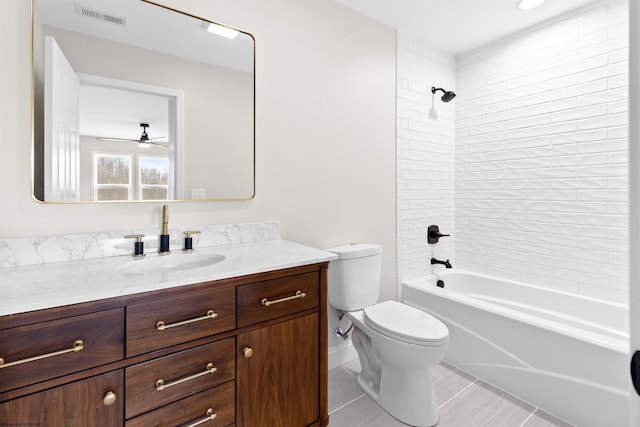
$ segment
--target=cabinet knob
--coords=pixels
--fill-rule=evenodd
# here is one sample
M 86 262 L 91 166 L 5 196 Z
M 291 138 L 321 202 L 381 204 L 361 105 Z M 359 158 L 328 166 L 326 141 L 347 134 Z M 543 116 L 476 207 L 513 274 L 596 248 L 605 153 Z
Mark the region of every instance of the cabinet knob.
M 103 403 L 105 406 L 109 406 L 116 402 L 117 397 L 115 393 L 112 391 L 108 391 L 103 398 Z
M 247 358 L 251 358 L 253 354 L 253 352 L 252 348 L 248 347 L 245 347 L 242 352 L 244 357 Z

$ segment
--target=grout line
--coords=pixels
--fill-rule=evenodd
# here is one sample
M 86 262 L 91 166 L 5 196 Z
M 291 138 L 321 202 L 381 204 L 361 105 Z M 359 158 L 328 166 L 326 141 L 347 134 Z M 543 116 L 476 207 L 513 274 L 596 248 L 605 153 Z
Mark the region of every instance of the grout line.
M 357 373 L 355 373 L 351 371 L 345 367 L 344 366 L 344 365 L 339 366 L 346 372 L 351 375 L 355 377 L 357 377 Z
M 535 413 L 538 409 L 537 407 L 534 407 L 534 409 L 525 420 L 521 423 L 519 427 L 524 427 L 529 420 L 533 417 Z
M 363 393 L 363 394 L 352 400 L 336 408 L 329 412 L 329 416 L 330 415 L 336 412 L 361 399 L 367 395 Z
M 457 397 L 466 390 L 478 382 L 478 378 L 475 379 L 475 380 L 466 386 L 446 401 L 440 405 L 439 404 L 438 409 L 440 409 Z

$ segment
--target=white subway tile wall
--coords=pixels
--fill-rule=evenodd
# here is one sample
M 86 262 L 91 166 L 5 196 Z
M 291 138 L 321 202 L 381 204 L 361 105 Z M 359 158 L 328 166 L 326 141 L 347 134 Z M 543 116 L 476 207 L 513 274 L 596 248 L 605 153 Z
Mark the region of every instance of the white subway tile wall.
M 600 1 L 491 44 L 456 57 L 456 146 L 455 203 L 456 265 L 463 268 L 613 301 L 626 301 L 628 281 L 627 131 L 628 77 L 628 0 Z
M 441 102 L 442 91 L 433 96 L 431 86 L 455 91 L 455 56 L 430 50 L 402 34 L 398 34 L 397 99 L 397 167 L 398 173 L 397 186 L 398 281 L 423 276 L 432 272 L 431 257 L 436 257 L 443 260 L 450 259 L 454 266 L 455 235 L 454 231 L 455 185 L 455 104 L 457 98 L 448 103 Z M 444 238 L 436 245 L 427 245 L 427 227 L 432 224 L 439 225 L 441 232 L 453 236 Z M 444 267 L 439 265 L 432 268 L 439 269 Z
M 454 266 L 613 301 L 627 301 L 628 280 L 628 151 L 628 0 L 602 0 L 457 57 L 434 51 L 404 35 L 398 34 L 398 103 L 397 107 L 398 205 L 398 280 L 417 277 L 434 271 L 429 258 L 451 259 Z M 453 234 L 436 245 L 426 244 L 426 231 L 429 224 L 438 224 L 443 232 Z M 431 85 L 455 91 L 458 96 L 448 104 L 431 95 Z

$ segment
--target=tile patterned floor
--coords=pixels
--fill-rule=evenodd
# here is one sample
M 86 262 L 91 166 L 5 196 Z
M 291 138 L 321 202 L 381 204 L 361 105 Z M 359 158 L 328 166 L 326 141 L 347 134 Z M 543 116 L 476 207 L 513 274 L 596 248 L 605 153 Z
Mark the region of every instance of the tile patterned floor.
M 443 362 L 433 368 L 433 377 L 436 399 L 439 404 L 440 419 L 437 427 L 572 427 L 571 425 L 478 379 Z M 406 427 L 406 425 L 393 418 L 383 410 L 358 387 L 355 376 L 360 370 L 360 363 L 356 360 L 329 371 L 329 397 L 330 427 Z

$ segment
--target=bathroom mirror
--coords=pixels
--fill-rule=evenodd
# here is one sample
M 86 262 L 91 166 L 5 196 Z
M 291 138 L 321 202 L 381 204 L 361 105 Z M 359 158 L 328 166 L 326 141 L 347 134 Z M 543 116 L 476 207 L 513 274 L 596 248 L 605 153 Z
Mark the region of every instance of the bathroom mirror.
M 254 39 L 250 34 L 144 0 L 32 0 L 33 62 L 33 121 L 32 148 L 33 196 L 37 201 L 58 202 L 184 200 L 244 200 L 253 198 L 255 185 L 254 102 Z

